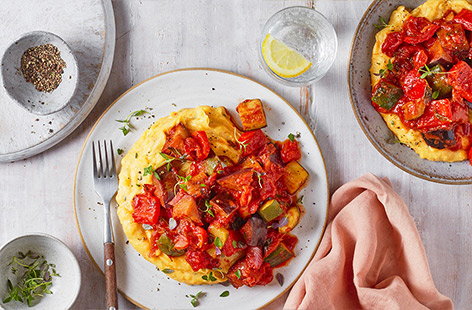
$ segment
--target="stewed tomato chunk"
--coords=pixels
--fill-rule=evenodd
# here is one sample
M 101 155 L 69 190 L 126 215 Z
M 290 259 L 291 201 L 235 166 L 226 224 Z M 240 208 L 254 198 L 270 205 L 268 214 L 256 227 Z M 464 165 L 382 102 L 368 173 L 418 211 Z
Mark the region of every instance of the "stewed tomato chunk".
M 387 34 L 386 38 L 381 48 L 383 53 L 390 57 L 393 57 L 395 52 L 400 46 L 403 42 L 404 37 L 402 32 L 392 32 L 388 34 Z
M 301 154 L 298 141 L 289 139 L 286 139 L 281 145 L 280 154 L 282 159 L 284 163 L 287 163 L 291 161 L 296 161 L 300 159 L 301 158 Z
M 186 138 L 184 144 L 184 150 L 185 154 L 189 156 L 191 159 L 200 161 L 207 158 L 211 150 L 208 138 L 205 131 L 196 131 L 192 133 L 191 137 Z
M 448 79 L 453 88 L 458 91 L 463 98 L 471 102 L 472 102 L 472 69 L 465 61 L 460 61 L 449 70 Z
M 438 40 L 443 48 L 449 52 L 450 54 L 458 59 L 463 59 L 467 57 L 469 49 L 469 44 L 462 26 L 458 24 L 443 24 L 441 28 L 437 33 Z
M 153 225 L 157 223 L 159 217 L 160 211 L 160 203 L 157 197 L 153 195 L 152 190 L 150 190 L 143 193 L 135 195 L 132 201 L 133 211 L 132 215 L 135 222 L 141 224 Z
M 432 37 L 435 33 L 439 26 L 432 23 L 427 19 L 423 17 L 416 17 L 410 16 L 403 26 L 404 39 L 403 37 L 404 42 L 411 44 L 417 44 L 426 41 Z
M 471 11 L 467 9 L 463 9 L 455 16 L 454 21 L 454 22 L 460 24 L 467 30 L 472 31 L 472 11 Z
M 273 278 L 272 269 L 269 264 L 263 261 L 262 250 L 258 247 L 250 247 L 247 252 L 246 256 L 235 263 L 229 270 L 227 276 L 233 286 L 237 288 L 244 285 L 251 287 L 258 285 L 264 285 L 272 281 Z
M 192 250 L 188 250 L 190 251 L 187 251 L 185 256 L 186 260 L 194 271 L 197 271 L 201 269 L 210 269 L 215 268 L 219 266 L 219 263 L 217 259 L 213 258 L 205 251 L 196 250 L 196 251 Z
M 259 150 L 266 144 L 269 143 L 269 139 L 267 137 L 262 131 L 263 130 L 257 129 L 259 130 L 250 131 L 242 133 L 238 140 L 243 146 L 243 156 L 252 155 L 256 155 Z

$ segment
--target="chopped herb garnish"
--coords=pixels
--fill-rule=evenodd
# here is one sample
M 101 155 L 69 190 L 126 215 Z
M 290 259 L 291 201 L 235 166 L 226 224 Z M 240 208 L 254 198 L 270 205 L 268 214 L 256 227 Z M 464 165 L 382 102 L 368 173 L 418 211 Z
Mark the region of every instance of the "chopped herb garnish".
M 237 241 L 233 240 L 232 243 L 233 248 L 238 248 L 238 244 Z
M 151 164 L 150 166 L 149 166 L 145 168 L 144 167 L 144 171 L 143 176 L 152 175 L 154 171 L 153 167 L 152 166 Z
M 392 71 L 393 71 L 393 64 L 392 63 L 390 58 L 387 64 L 387 70 Z
M 200 184 L 200 187 L 206 187 L 206 184 L 202 184 L 204 183 Z
M 193 307 L 197 307 L 200 303 L 199 300 L 200 298 L 205 296 L 206 294 L 205 292 L 199 291 L 197 294 L 193 295 L 185 296 L 192 298 L 191 301 L 190 301 Z
M 304 195 L 303 195 L 299 197 L 297 201 L 297 203 L 302 204 L 303 204 L 303 201 Z
M 154 171 L 153 173 L 154 177 L 158 180 L 161 180 L 161 178 L 157 172 L 158 171 Z
M 256 172 L 256 175 L 258 179 L 258 183 L 260 188 L 262 188 L 262 174 L 258 172 Z
M 214 217 L 214 214 L 212 210 L 212 206 L 210 202 L 207 200 L 205 201 L 205 205 L 206 209 L 204 210 L 200 210 L 203 212 L 207 213 L 212 217 Z
M 120 148 L 117 149 L 117 154 L 119 155 L 123 154 L 124 150 Z
M 433 99 L 437 99 L 439 96 L 440 92 L 437 90 L 432 93 L 432 97 Z
M 162 272 L 166 273 L 164 274 L 169 274 L 174 272 L 174 270 L 167 268 L 165 269 L 162 270 Z
M 7 287 L 8 293 L 1 302 L 6 303 L 12 301 L 18 301 L 26 304 L 30 307 L 33 306 L 33 302 L 47 294 L 51 294 L 53 293 L 50 289 L 52 285 L 53 276 L 56 277 L 61 276 L 55 271 L 56 266 L 47 262 L 44 256 L 29 251 L 26 253 L 18 252 L 18 256 L 14 256 L 8 265 L 11 266 L 11 270 L 13 274 L 18 274 L 18 271 L 21 271 L 21 276 L 17 281 L 16 285 L 14 287 L 10 279 L 7 279 Z
M 451 72 L 441 72 L 441 69 L 439 65 L 432 67 L 434 68 L 429 68 L 429 66 L 427 65 L 425 65 L 419 69 L 418 72 L 421 73 L 422 73 L 420 77 L 422 79 L 424 79 L 429 76 L 438 75 L 446 75 L 450 73 Z
M 159 154 L 165 159 L 165 163 L 167 164 L 167 169 L 169 172 L 171 167 L 170 163 L 174 160 L 177 159 L 164 153 L 160 152 Z
M 211 272 L 207 275 L 202 276 L 202 279 L 206 281 L 211 281 L 213 282 L 217 280 L 218 279 L 214 277 L 212 272 Z
M 123 127 L 121 127 L 119 128 L 125 136 L 133 129 L 135 128 L 131 123 L 131 118 L 134 117 L 140 116 L 148 112 L 144 110 L 137 110 L 139 111 L 135 111 L 129 114 L 127 118 L 123 120 L 116 120 L 117 122 L 122 123 L 123 123 Z
M 239 280 L 241 277 L 241 273 L 240 269 L 239 269 L 235 271 L 235 275 Z
M 221 293 L 220 296 L 221 297 L 225 297 L 229 296 L 230 292 L 229 294 L 229 291 L 225 291 Z
M 216 237 L 214 241 L 215 246 L 216 246 L 221 249 L 223 247 L 223 243 L 219 237 Z
M 288 135 L 288 139 L 293 142 L 295 139 L 295 135 L 291 133 Z

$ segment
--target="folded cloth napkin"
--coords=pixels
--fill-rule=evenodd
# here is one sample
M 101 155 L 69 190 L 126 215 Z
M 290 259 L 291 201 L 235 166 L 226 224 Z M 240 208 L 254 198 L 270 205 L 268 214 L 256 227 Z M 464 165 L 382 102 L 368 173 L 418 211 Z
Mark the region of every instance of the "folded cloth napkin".
M 453 305 L 450 299 L 440 294 L 433 283 L 423 245 L 416 227 L 407 207 L 398 194 L 393 190 L 389 181 L 368 174 L 339 188 L 334 194 L 328 212 L 328 224 L 324 235 L 314 258 L 291 291 L 283 309 L 452 309 Z

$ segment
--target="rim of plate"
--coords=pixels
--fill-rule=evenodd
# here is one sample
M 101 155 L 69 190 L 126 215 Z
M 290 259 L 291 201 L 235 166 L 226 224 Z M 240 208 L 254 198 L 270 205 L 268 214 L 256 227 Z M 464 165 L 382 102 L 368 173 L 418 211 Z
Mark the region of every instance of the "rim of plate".
M 468 185 L 472 184 L 472 180 L 458 180 L 430 177 L 425 174 L 424 175 L 411 168 L 405 166 L 405 165 L 391 157 L 386 151 L 384 151 L 367 130 L 364 125 L 355 102 L 356 102 L 353 96 L 353 90 L 351 78 L 351 65 L 353 54 L 354 45 L 356 41 L 361 29 L 366 23 L 367 16 L 371 14 L 375 8 L 379 5 L 382 0 L 374 0 L 367 8 L 361 18 L 357 26 L 352 39 L 350 48 L 347 74 L 347 79 L 349 91 L 349 95 L 351 106 L 359 126 L 369 141 L 380 154 L 390 162 L 403 171 L 409 174 L 424 180 L 442 184 L 455 185 Z
M 263 87 L 273 93 L 287 104 L 300 118 L 311 134 L 320 152 L 326 177 L 327 205 L 326 210 L 325 219 L 320 237 L 308 261 L 300 273 L 290 285 L 283 291 L 260 307 L 260 309 L 269 305 L 291 289 L 301 276 L 313 258 L 318 249 L 327 226 L 328 210 L 330 202 L 330 197 L 328 180 L 329 180 L 323 153 L 315 136 L 309 125 L 299 112 L 286 100 L 280 95 L 272 89 L 265 85 L 255 80 L 240 74 L 220 69 L 201 67 L 192 67 L 186 68 L 177 69 L 161 73 L 144 80 L 128 89 L 110 104 L 95 122 L 84 140 L 79 156 L 74 174 L 73 191 L 73 207 L 75 221 L 82 244 L 89 258 L 98 271 L 104 276 L 103 272 L 93 257 L 88 248 L 84 239 L 79 223 L 77 213 L 76 197 L 77 177 L 80 163 L 82 159 L 85 147 L 91 135 L 100 121 L 117 102 L 131 91 L 136 88 L 149 81 L 159 77 L 177 72 L 188 71 L 211 71 L 223 73 L 231 75 L 251 81 Z M 119 293 L 129 301 L 139 307 L 145 309 L 150 309 L 128 296 L 120 289 L 118 289 Z

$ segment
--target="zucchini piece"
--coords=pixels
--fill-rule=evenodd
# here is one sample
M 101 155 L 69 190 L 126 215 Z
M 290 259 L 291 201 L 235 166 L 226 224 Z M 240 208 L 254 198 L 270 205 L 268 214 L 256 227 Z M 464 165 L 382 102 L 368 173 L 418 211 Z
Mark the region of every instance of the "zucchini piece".
M 374 93 L 372 97 L 372 101 L 381 107 L 387 110 L 391 110 L 403 95 L 403 92 L 401 88 L 382 80 L 376 85 Z
M 268 263 L 271 267 L 275 267 L 285 262 L 291 258 L 294 257 L 294 253 L 287 248 L 283 243 L 280 243 L 274 251 L 268 256 L 263 260 Z
M 279 228 L 279 232 L 283 233 L 287 233 L 291 231 L 298 224 L 300 217 L 301 213 L 299 207 L 297 206 L 293 206 L 288 210 L 286 214 L 288 221 L 288 223 L 284 226 Z
M 171 239 L 165 234 L 162 234 L 158 240 L 158 248 L 164 253 L 169 256 L 175 257 L 180 256 L 181 256 L 186 252 L 183 250 L 178 250 L 174 249 L 174 245 Z
M 267 125 L 265 114 L 262 103 L 259 99 L 250 99 L 242 101 L 237 107 L 236 110 L 240 116 L 243 128 L 246 131 L 258 129 L 268 126 Z
M 259 208 L 258 212 L 261 217 L 267 222 L 269 222 L 280 216 L 284 211 L 283 209 L 277 200 L 273 199 L 266 202 Z
M 299 190 L 305 183 L 308 178 L 308 173 L 297 161 L 293 161 L 288 163 L 285 167 L 285 172 L 284 181 L 290 194 L 293 194 Z
M 448 96 L 452 93 L 452 86 L 448 84 L 447 74 L 433 74 L 428 76 L 427 75 L 426 79 L 433 91 L 438 93 L 438 95 L 435 99 L 440 99 L 444 98 Z M 446 71 L 443 66 L 442 66 L 438 64 L 432 68 L 431 67 L 431 72 L 435 73 L 439 73 L 444 72 Z

